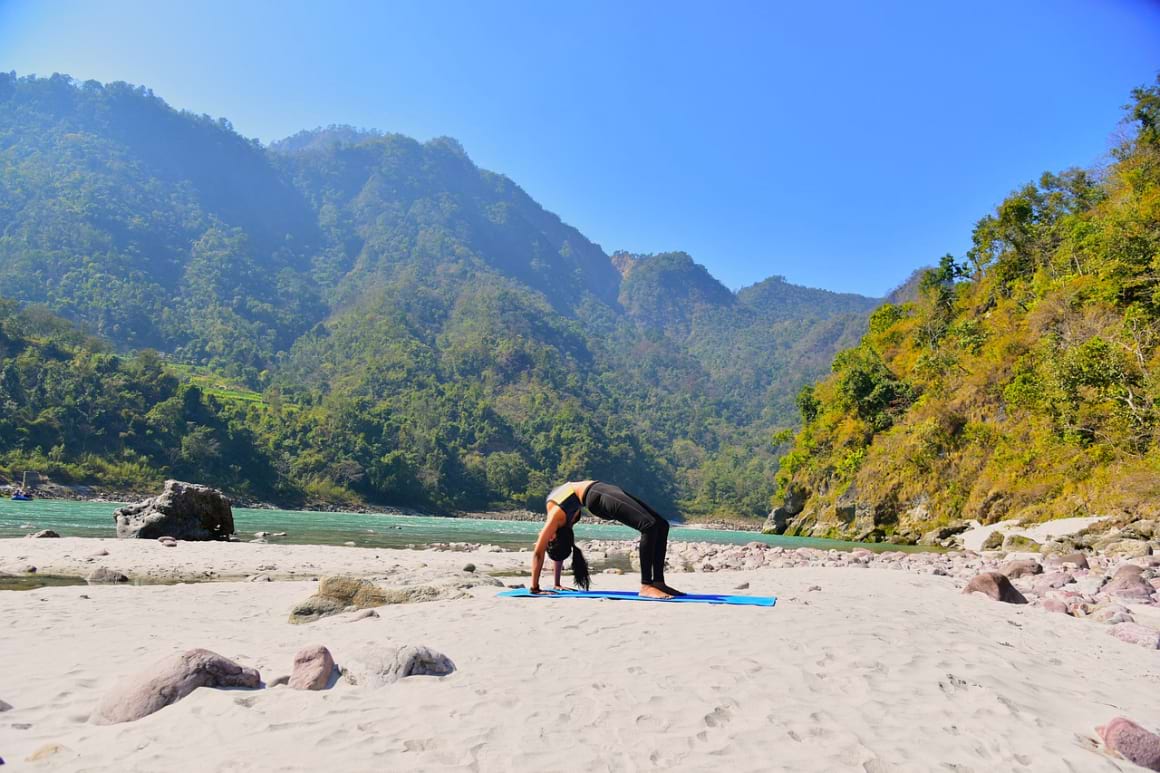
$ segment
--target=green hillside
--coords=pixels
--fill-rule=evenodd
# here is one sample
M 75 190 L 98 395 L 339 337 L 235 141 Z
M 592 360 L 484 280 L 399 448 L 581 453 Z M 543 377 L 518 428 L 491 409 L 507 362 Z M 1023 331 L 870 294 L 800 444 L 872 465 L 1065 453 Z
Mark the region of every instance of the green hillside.
M 986 523 L 1013 517 L 1034 520 L 1081 515 L 1123 513 L 1154 517 L 1160 510 L 1160 87 L 1135 90 L 1129 110 L 1133 138 L 1115 148 L 1107 168 L 1047 174 L 1011 194 L 974 228 L 973 246 L 962 262 L 949 256 L 922 277 L 917 300 L 877 308 L 859 345 L 836 356 L 830 376 L 797 396 L 805 426 L 781 462 L 779 481 L 788 533 L 857 536 L 861 538 L 911 537 L 937 524 L 972 518 Z
M 19 480 L 22 471 L 34 470 L 58 483 L 98 483 L 123 491 L 158 485 L 165 475 L 211 480 L 243 495 L 278 498 L 292 492 L 279 490 L 278 476 L 256 444 L 256 439 L 224 399 L 214 396 L 168 368 L 154 351 L 130 357 L 117 355 L 103 342 L 78 332 L 75 327 L 37 306 L 20 309 L 14 301 L 0 301 L 0 479 Z
M 228 122 L 176 111 L 143 87 L 0 74 L 0 294 L 27 309 L 45 307 L 105 343 L 123 365 L 157 361 L 178 392 L 191 390 L 232 436 L 249 438 L 245 455 L 219 437 L 200 468 L 133 443 L 89 446 L 70 434 L 43 436 L 31 429 L 46 406 L 17 391 L 4 458 L 38 460 L 53 452 L 74 478 L 97 484 L 121 482 L 98 465 L 132 458 L 142 481 L 174 473 L 285 502 L 364 502 L 464 508 L 536 505 L 554 479 L 583 476 L 611 478 L 688 515 L 762 516 L 773 494 L 780 431 L 797 422 L 792 394 L 823 373 L 834 354 L 857 339 L 876 300 L 797 287 L 776 278 L 734 294 L 682 253 L 641 258 L 627 275 L 598 245 L 540 206 L 510 179 L 476 167 L 458 143 L 444 137 L 423 143 L 402 136 L 338 126 L 300 133 L 266 148 L 235 133 Z M 196 421 L 167 439 L 171 450 L 198 430 Z M 115 423 L 99 429 L 108 436 L 125 431 Z M 114 387 L 98 377 L 91 389 Z

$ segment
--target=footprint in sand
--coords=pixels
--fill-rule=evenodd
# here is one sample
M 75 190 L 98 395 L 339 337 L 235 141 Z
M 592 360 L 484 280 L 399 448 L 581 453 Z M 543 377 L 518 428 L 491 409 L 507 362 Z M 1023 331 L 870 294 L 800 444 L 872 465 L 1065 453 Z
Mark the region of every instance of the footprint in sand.
M 650 714 L 640 714 L 635 719 L 635 723 L 637 727 L 645 730 L 656 731 L 667 731 L 670 724 Z
M 732 718 L 732 712 L 725 706 L 717 706 L 715 709 L 704 717 L 705 725 L 711 728 L 714 728 L 728 724 Z

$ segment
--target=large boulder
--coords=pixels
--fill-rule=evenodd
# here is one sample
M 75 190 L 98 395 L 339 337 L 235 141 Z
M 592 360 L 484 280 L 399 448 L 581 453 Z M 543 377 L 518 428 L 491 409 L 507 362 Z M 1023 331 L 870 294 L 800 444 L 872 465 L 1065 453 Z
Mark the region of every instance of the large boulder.
M 219 491 L 206 486 L 167 479 L 160 495 L 140 503 L 118 509 L 114 514 L 117 538 L 157 539 L 166 536 L 181 540 L 226 540 L 235 530 L 230 500 Z
M 1138 520 L 1125 526 L 1121 531 L 1122 536 L 1127 539 L 1151 540 L 1160 538 L 1160 521 L 1152 520 Z
M 1039 552 L 1046 556 L 1067 554 L 1076 551 L 1075 541 L 1065 536 L 1050 539 L 1040 545 Z
M 771 511 L 762 529 L 762 533 L 773 534 L 784 534 L 791 519 L 803 511 L 807 495 L 805 490 L 795 486 L 790 486 L 787 492 L 782 506 Z
M 1145 602 L 1149 601 L 1154 590 L 1149 583 L 1144 580 L 1142 568 L 1128 564 L 1119 568 L 1108 582 L 1101 588 L 1101 592 L 1123 600 Z
M 1027 552 L 1038 553 L 1041 547 L 1040 543 L 1024 535 L 1018 534 L 1008 534 L 1004 539 L 1002 549 L 1008 552 Z
M 320 581 L 318 592 L 295 605 L 290 614 L 290 622 L 298 624 L 313 622 L 323 617 L 338 614 L 351 607 L 362 608 L 381 606 L 387 603 L 386 595 L 383 589 L 368 580 L 344 576 L 327 576 Z
M 1029 559 L 1007 561 L 1000 567 L 999 571 L 1009 579 L 1017 579 L 1024 576 L 1039 574 L 1043 572 L 1043 568 L 1037 561 Z
M 1074 576 L 1068 572 L 1060 571 L 1056 571 L 1039 576 L 1032 580 L 1031 585 L 1032 592 L 1039 594 L 1043 594 L 1050 590 L 1061 588 L 1075 582 Z
M 957 522 L 952 524 L 928 531 L 919 539 L 918 544 L 925 546 L 949 546 L 944 544 L 946 541 L 958 536 L 970 528 L 970 524 L 965 522 Z
M 300 650 L 295 656 L 293 670 L 288 682 L 289 688 L 301 690 L 322 690 L 327 686 L 335 667 L 335 662 L 329 650 L 324 645 L 314 645 Z
M 770 512 L 762 528 L 762 533 L 779 535 L 785 532 L 791 516 L 787 511 L 785 507 L 777 507 Z
M 261 685 L 258 670 L 242 666 L 216 653 L 203 649 L 193 649 L 159 661 L 142 673 L 123 681 L 104 698 L 90 717 L 90 722 L 101 725 L 117 724 L 142 718 L 184 698 L 199 687 L 234 687 L 255 688 Z
M 1026 604 L 1027 600 L 1011 583 L 1005 575 L 999 572 L 990 571 L 982 573 L 970 580 L 963 590 L 963 594 L 981 593 L 996 601 L 1015 604 Z
M 456 670 L 455 664 L 446 656 L 425 646 L 409 645 L 397 648 L 370 648 L 354 656 L 344 672 L 346 680 L 359 686 L 381 687 L 406 677 L 422 675 L 445 676 Z
M 1136 723 L 1124 717 L 1116 717 L 1105 725 L 1095 728 L 1110 753 L 1117 754 L 1135 764 L 1152 771 L 1160 771 L 1160 736 L 1145 729 Z
M 290 611 L 289 622 L 297 624 L 307 623 L 354 608 L 360 609 L 395 604 L 417 603 L 447 599 L 465 598 L 470 595 L 467 591 L 471 588 L 479 586 L 491 586 L 502 587 L 502 581 L 488 575 L 468 574 L 427 585 L 416 585 L 396 587 L 381 587 L 368 580 L 342 576 L 331 576 L 322 578 L 317 593 L 300 602 Z
M 1110 543 L 1105 546 L 1103 550 L 1108 556 L 1112 556 L 1128 558 L 1132 558 L 1148 556 L 1152 554 L 1152 549 L 1149 543 L 1141 540 L 1136 540 L 1126 539 Z

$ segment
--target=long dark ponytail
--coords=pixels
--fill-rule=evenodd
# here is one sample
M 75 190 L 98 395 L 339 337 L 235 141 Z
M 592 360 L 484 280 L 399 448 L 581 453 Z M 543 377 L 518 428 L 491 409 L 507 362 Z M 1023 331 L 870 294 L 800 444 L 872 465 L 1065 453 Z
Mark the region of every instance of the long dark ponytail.
M 573 543 L 571 555 L 572 559 L 572 571 L 575 584 L 579 587 L 586 591 L 590 589 L 590 574 L 588 564 L 580 549 Z
M 573 531 L 570 526 L 565 526 L 558 529 L 555 536 L 548 546 L 548 556 L 556 561 L 562 561 L 570 555 L 572 562 L 572 571 L 575 584 L 584 590 L 588 590 L 590 586 L 590 573 L 588 564 L 582 552 L 576 545 Z

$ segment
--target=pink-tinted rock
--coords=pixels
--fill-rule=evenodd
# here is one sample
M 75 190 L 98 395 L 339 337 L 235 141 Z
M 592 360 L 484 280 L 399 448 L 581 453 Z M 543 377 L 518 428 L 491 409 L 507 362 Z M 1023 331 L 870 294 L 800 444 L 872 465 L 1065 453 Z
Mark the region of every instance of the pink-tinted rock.
M 1016 579 L 1028 575 L 1033 575 L 1042 573 L 1043 569 L 1039 563 L 1030 559 L 1021 559 L 1006 562 L 1000 568 L 1001 573 L 1010 579 Z
M 992 599 L 1006 603 L 1021 604 L 1027 603 L 1027 599 L 1012 585 L 1005 574 L 998 572 L 984 572 L 971 579 L 963 590 L 963 594 L 982 593 Z
M 1053 572 L 1041 576 L 1032 581 L 1032 590 L 1038 594 L 1043 594 L 1054 589 L 1061 588 L 1074 582 L 1074 578 L 1070 573 L 1064 572 Z
M 288 683 L 290 688 L 302 690 L 323 690 L 327 685 L 336 664 L 329 650 L 324 645 L 314 645 L 301 650 L 296 654 L 293 667 L 293 671 Z
M 1114 625 L 1109 629 L 1109 633 L 1119 640 L 1144 647 L 1148 649 L 1160 649 L 1160 631 L 1132 622 L 1121 622 Z
M 260 676 L 257 670 L 242 666 L 220 655 L 204 649 L 193 649 L 157 662 L 145 671 L 123 681 L 105 696 L 90 718 L 93 724 L 106 725 L 132 721 L 148 715 L 182 699 L 199 687 L 259 687 Z
M 1126 622 L 1135 622 L 1129 611 L 1126 607 L 1116 604 L 1106 604 L 1098 607 L 1090 613 L 1091 618 L 1097 622 L 1113 625 L 1117 623 Z
M 1066 603 L 1059 600 L 1049 598 L 1043 600 L 1040 604 L 1045 611 L 1056 613 L 1069 614 L 1069 609 Z
M 1149 770 L 1160 771 L 1160 736 L 1147 730 L 1125 717 L 1116 717 L 1106 724 L 1096 729 L 1109 752 L 1118 754 L 1133 763 Z
M 1142 578 L 1142 570 L 1132 565 L 1121 566 L 1109 582 L 1102 587 L 1101 592 L 1118 598 L 1133 601 L 1149 601 L 1154 588 Z

